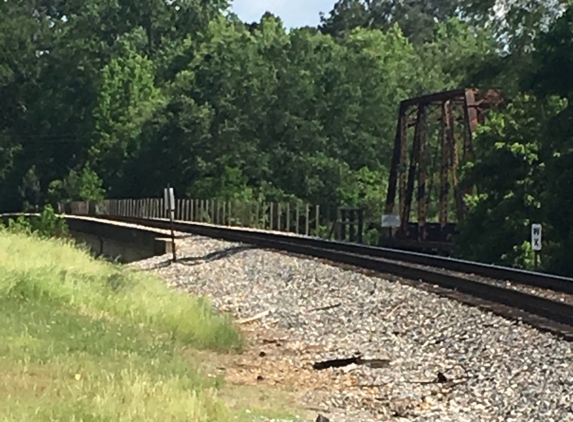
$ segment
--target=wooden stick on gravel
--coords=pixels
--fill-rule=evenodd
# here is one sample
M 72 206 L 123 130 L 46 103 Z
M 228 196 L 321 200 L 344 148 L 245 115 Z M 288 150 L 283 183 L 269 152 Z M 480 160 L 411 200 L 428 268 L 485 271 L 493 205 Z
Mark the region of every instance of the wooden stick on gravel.
M 308 311 L 309 313 L 313 312 L 322 311 L 328 310 L 340 307 L 343 304 L 341 303 L 337 303 L 335 304 L 334 304 L 322 307 L 314 308 L 313 308 Z
M 386 319 L 392 316 L 408 299 L 408 297 L 405 297 L 405 298 L 401 300 L 395 305 L 393 307 L 388 313 L 385 317 Z
M 270 314 L 270 311 L 268 310 L 263 312 L 262 312 L 251 317 L 244 319 L 239 320 L 237 323 L 242 325 L 243 324 L 247 324 L 261 319 Z

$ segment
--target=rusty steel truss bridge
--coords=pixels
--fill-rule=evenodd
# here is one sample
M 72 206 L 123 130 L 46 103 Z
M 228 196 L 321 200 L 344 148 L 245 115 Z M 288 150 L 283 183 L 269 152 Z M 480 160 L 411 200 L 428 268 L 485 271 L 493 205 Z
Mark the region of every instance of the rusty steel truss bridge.
M 473 138 L 478 126 L 485 122 L 488 111 L 499 109 L 504 101 L 499 91 L 493 89 L 481 90 L 474 88 L 468 88 L 435 93 L 405 100 L 400 104 L 394 149 L 390 171 L 385 209 L 385 214 L 393 218 L 394 223 L 382 230 L 382 244 L 397 247 L 446 250 L 451 249 L 457 223 L 463 221 L 467 212 L 463 197 L 474 189 L 460 186 L 460 169 L 473 159 Z M 435 221 L 429 222 L 429 217 Z

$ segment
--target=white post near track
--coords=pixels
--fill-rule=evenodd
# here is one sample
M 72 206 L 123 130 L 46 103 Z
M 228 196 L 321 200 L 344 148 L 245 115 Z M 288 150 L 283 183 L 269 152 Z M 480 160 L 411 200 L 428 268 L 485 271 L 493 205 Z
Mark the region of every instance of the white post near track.
M 168 187 L 164 189 L 164 199 L 165 209 L 169 212 L 170 220 L 171 239 L 172 247 L 173 262 L 176 262 L 176 250 L 174 232 L 173 224 L 174 222 L 175 203 L 174 190 L 168 183 Z
M 542 228 L 541 224 L 531 224 L 531 241 L 532 249 L 534 252 L 534 269 L 537 270 L 538 266 L 539 253 L 542 248 Z

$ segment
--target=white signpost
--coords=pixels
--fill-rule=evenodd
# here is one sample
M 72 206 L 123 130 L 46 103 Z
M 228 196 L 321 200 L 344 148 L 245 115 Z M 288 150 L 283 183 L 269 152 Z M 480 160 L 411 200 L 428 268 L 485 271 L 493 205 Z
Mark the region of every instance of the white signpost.
M 541 224 L 531 224 L 531 241 L 532 249 L 534 252 L 534 267 L 537 271 L 538 264 L 539 252 L 542 248 L 542 228 Z
M 394 215 L 392 214 L 386 215 L 387 214 L 383 215 L 381 221 L 382 227 L 399 228 L 401 224 L 400 217 L 399 215 Z
M 171 230 L 171 237 L 173 261 L 176 262 L 176 252 L 174 232 L 173 224 L 174 220 L 175 206 L 175 202 L 174 189 L 168 185 L 168 187 L 164 189 L 164 205 L 165 209 L 169 214 Z
M 173 213 L 175 209 L 175 203 L 174 192 L 173 188 L 169 187 L 164 189 L 164 204 L 165 210 L 169 212 L 169 213 Z
M 541 224 L 532 224 L 531 229 L 531 242 L 533 251 L 541 251 L 542 247 L 542 228 Z
M 393 235 L 394 229 L 399 228 L 401 225 L 401 220 L 399 215 L 391 214 L 383 214 L 381 220 L 381 224 L 383 228 L 387 228 L 389 236 L 392 237 Z

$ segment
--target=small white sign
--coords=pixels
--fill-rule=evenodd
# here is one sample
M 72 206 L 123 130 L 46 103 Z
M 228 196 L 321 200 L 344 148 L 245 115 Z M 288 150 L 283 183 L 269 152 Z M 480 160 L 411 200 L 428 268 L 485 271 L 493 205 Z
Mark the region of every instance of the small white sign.
M 165 188 L 164 191 L 164 206 L 167 211 L 174 211 L 175 209 L 175 203 L 174 192 L 173 188 Z
M 384 215 L 383 214 L 381 224 L 382 222 L 382 227 L 388 227 L 399 228 L 401 224 L 400 216 L 398 215 Z
M 532 224 L 531 229 L 531 243 L 533 251 L 540 251 L 542 248 L 542 228 L 541 224 Z

